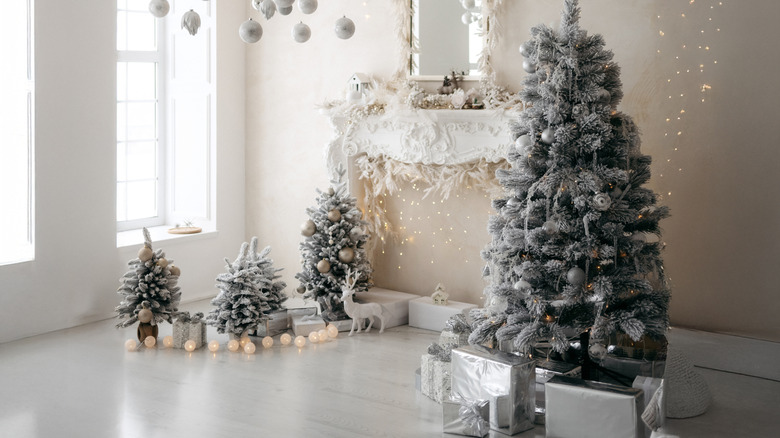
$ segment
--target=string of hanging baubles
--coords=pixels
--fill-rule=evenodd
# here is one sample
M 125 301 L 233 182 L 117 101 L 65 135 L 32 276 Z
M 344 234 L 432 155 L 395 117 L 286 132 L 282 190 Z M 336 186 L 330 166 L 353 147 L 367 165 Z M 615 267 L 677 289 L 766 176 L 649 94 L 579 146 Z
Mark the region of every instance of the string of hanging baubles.
M 289 15 L 292 11 L 295 0 L 250 0 L 252 6 L 264 16 L 269 21 L 277 12 L 281 15 Z M 245 43 L 257 43 L 263 35 L 263 28 L 259 22 L 250 18 L 239 26 L 239 36 Z M 349 39 L 355 33 L 355 25 L 353 21 L 345 16 L 336 20 L 334 31 L 337 37 L 341 39 Z M 196 34 L 201 23 L 199 14 L 191 9 L 182 16 L 181 26 L 192 35 Z M 303 43 L 309 40 L 311 36 L 311 28 L 301 21 L 293 26 L 292 37 L 296 42 Z M 149 11 L 156 17 L 160 18 L 166 16 L 170 10 L 169 0 L 151 0 L 149 4 Z M 298 7 L 302 13 L 307 15 L 315 12 L 318 7 L 318 0 L 297 0 Z

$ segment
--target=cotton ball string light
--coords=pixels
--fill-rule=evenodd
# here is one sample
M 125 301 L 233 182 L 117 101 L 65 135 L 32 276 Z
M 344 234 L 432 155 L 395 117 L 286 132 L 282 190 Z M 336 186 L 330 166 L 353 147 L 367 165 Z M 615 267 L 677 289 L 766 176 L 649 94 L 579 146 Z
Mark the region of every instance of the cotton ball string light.
M 256 346 L 254 343 L 250 342 L 249 342 L 244 345 L 243 350 L 246 354 L 253 354 L 256 350 Z
M 281 344 L 285 346 L 289 345 L 292 341 L 292 336 L 287 333 L 285 333 L 281 335 L 280 340 Z
M 274 342 L 273 338 L 269 336 L 267 336 L 262 339 L 262 346 L 265 348 L 269 348 L 273 346 Z
M 552 144 L 554 140 L 554 131 L 553 129 L 549 127 L 542 131 L 541 138 L 542 142 L 546 143 L 547 144 Z
M 320 342 L 324 342 L 328 340 L 330 338 L 326 329 L 322 329 L 317 332 L 318 334 L 319 340 Z
M 237 352 L 240 346 L 240 344 L 238 340 L 233 339 L 228 342 L 227 347 L 229 351 L 233 352 Z
M 250 342 L 250 340 L 248 336 L 241 336 L 239 340 L 240 347 L 244 348 L 243 347 Z
M 339 333 L 338 329 L 335 325 L 331 324 L 330 323 L 327 327 L 327 332 L 329 337 L 332 338 L 337 338 Z
M 186 29 L 192 36 L 196 35 L 201 25 L 201 19 L 198 13 L 191 9 L 183 15 L 181 21 L 181 28 Z
M 320 340 L 319 335 L 317 331 L 313 331 L 309 333 L 308 338 L 311 343 L 314 344 L 318 343 Z
M 306 237 L 310 237 L 315 234 L 316 230 L 316 225 L 313 221 L 313 220 L 310 219 L 306 221 L 301 225 L 301 234 Z
M 338 19 L 335 24 L 335 32 L 338 38 L 343 39 L 348 39 L 352 37 L 355 31 L 355 25 L 353 21 L 345 16 Z
M 134 351 L 137 347 L 138 343 L 134 340 L 136 339 L 127 339 L 124 345 L 126 350 L 129 351 Z
M 213 352 L 217 352 L 219 350 L 220 346 L 219 342 L 215 340 L 213 340 L 208 343 L 208 347 L 209 351 Z
M 169 335 L 163 338 L 163 345 L 167 348 L 171 348 L 173 345 L 173 337 Z
M 161 18 L 167 15 L 170 9 L 170 3 L 166 0 L 151 0 L 148 6 L 149 10 L 153 16 Z
M 297 23 L 299 24 L 294 25 L 292 31 L 292 35 L 294 40 L 299 43 L 303 43 L 309 40 L 311 36 L 311 31 L 310 27 L 302 22 Z
M 156 338 L 152 336 L 147 336 L 144 340 L 144 344 L 147 348 L 151 348 L 155 346 L 156 344 Z
M 303 14 L 310 14 L 314 13 L 317 9 L 318 5 L 318 0 L 298 0 L 298 6 Z
M 294 343 L 296 346 L 300 348 L 304 346 L 306 342 L 306 339 L 302 336 L 296 336 Z
M 570 284 L 575 285 L 582 285 L 585 281 L 585 271 L 578 267 L 574 267 L 569 269 L 567 273 L 567 280 Z
M 261 38 L 263 34 L 263 30 L 261 25 L 255 21 L 250 18 L 246 21 L 241 24 L 239 28 L 239 35 L 241 39 L 245 42 L 250 44 L 258 42 Z
M 194 340 L 187 340 L 184 345 L 184 349 L 188 352 L 193 352 L 196 348 L 196 344 Z

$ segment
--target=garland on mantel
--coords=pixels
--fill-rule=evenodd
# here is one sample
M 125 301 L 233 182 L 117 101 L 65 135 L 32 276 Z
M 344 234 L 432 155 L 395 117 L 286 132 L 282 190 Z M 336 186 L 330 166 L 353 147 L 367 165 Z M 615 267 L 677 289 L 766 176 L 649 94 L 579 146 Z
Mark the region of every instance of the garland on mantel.
M 436 196 L 443 200 L 465 188 L 473 188 L 483 190 L 491 197 L 503 196 L 503 189 L 495 176 L 497 170 L 509 168 L 508 161 L 490 162 L 483 158 L 468 162 L 450 165 L 437 165 L 417 163 L 406 163 L 383 156 L 371 157 L 364 154 L 355 159 L 355 163 L 360 172 L 359 180 L 362 181 L 364 194 L 363 198 L 364 218 L 369 224 L 368 234 L 374 236 L 369 245 L 368 253 L 371 254 L 379 241 L 383 242 L 390 238 L 397 239 L 399 236 L 382 205 L 387 197 L 394 195 L 399 191 L 399 186 L 404 183 L 420 183 L 424 185 L 423 197 Z

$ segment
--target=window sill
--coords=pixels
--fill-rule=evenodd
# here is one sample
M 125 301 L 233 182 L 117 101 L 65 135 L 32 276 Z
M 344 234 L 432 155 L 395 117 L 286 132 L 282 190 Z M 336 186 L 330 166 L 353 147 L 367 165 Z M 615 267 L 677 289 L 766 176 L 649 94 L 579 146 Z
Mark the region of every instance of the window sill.
M 200 233 L 192 234 L 174 234 L 168 233 L 168 229 L 174 227 L 171 225 L 163 225 L 165 226 L 149 227 L 148 228 L 153 243 L 162 242 L 170 242 L 174 241 L 181 242 L 187 241 L 187 242 L 216 237 L 219 232 L 211 226 L 205 226 L 201 228 L 203 229 Z M 117 233 L 117 248 L 129 247 L 144 244 L 143 234 L 140 229 L 133 230 L 123 231 Z

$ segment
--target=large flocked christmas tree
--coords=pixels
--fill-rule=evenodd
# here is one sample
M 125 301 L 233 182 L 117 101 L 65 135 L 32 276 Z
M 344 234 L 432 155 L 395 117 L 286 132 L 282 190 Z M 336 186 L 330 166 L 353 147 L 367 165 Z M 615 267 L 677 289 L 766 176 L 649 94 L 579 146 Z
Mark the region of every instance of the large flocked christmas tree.
M 115 308 L 118 318 L 123 319 L 116 327 L 127 327 L 139 321 L 139 313 L 144 309 L 150 310 L 152 318 L 148 322 L 152 325 L 165 321 L 172 323 L 172 319 L 177 312 L 181 294 L 180 289 L 177 285 L 180 273 L 179 268 L 173 265 L 173 261 L 166 259 L 163 251 L 159 249 L 154 252 L 149 231 L 143 228 L 144 246 L 138 251 L 138 257 L 128 262 L 129 268 L 127 272 L 120 280 L 122 284 L 117 291 L 123 296 L 123 301 Z
M 250 244 L 243 242 L 237 259 L 232 263 L 225 258 L 227 272 L 217 275 L 217 287 L 221 290 L 211 303 L 216 307 L 207 315 L 206 323 L 215 327 L 219 333 L 227 333 L 239 337 L 254 329 L 263 322 L 267 314 L 279 309 L 287 298 L 283 291 L 286 286 L 285 282 L 279 281 L 280 275 L 276 274 L 283 268 L 274 268 L 272 260 L 268 257 L 271 247 L 267 247 L 258 254 L 257 249 L 257 237 L 253 237 Z
M 302 285 L 297 290 L 307 298 L 316 299 L 321 306 L 323 318 L 329 322 L 348 318 L 340 299 L 342 286 L 345 282 L 347 269 L 359 277 L 353 289 L 357 292 L 366 291 L 372 286 L 371 279 L 372 270 L 365 248 L 368 237 L 365 231 L 368 224 L 362 218 L 362 213 L 356 206 L 356 199 L 348 193 L 346 183 L 343 178 L 345 171 L 342 167 L 337 170 L 338 178 L 330 182 L 332 186 L 325 192 L 318 190 L 317 205 L 306 209 L 309 219 L 302 226 L 302 234 L 305 238 L 300 247 L 302 254 L 302 271 L 295 275 Z
M 507 196 L 492 203 L 497 213 L 488 222 L 492 241 L 483 252 L 490 284 L 486 289 L 486 307 L 475 313 L 475 321 L 470 343 L 513 341 L 514 350 L 529 352 L 537 342 L 548 342 L 560 353 L 569 347 L 568 339 L 578 334 L 588 334 L 592 346 L 604 343 L 612 334 L 625 334 L 635 341 L 647 335 L 650 339 L 662 338 L 668 326 L 669 291 L 662 264 L 659 221 L 668 216 L 668 208 L 656 205 L 658 195 L 643 186 L 650 178 L 650 157 L 641 153 L 639 131 L 630 117 L 616 110 L 622 96 L 619 69 L 600 35 L 589 35 L 579 27 L 580 10 L 577 0 L 565 0 L 559 31 L 542 24 L 531 29 L 532 39 L 521 46 L 526 74 L 521 95 L 527 105 L 512 128 L 515 143 L 507 156 L 512 168 L 496 172 Z

